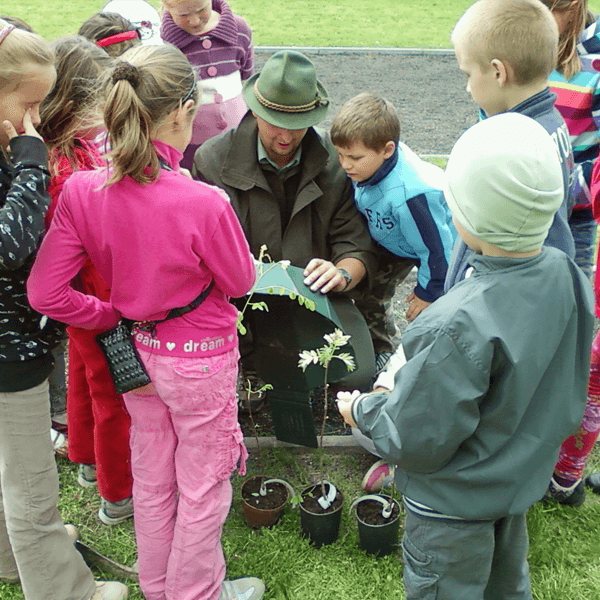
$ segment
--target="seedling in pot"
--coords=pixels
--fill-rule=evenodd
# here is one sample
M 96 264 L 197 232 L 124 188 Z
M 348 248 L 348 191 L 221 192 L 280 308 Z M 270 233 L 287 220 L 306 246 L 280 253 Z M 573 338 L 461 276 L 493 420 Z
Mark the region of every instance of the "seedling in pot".
M 351 336 L 343 334 L 341 330 L 336 328 L 332 334 L 326 334 L 324 338 L 326 344 L 315 350 L 307 350 L 299 353 L 299 367 L 304 371 L 312 364 L 317 364 L 324 368 L 324 413 L 320 432 L 319 447 L 323 449 L 323 443 L 328 411 L 328 371 L 330 364 L 333 359 L 341 360 L 346 366 L 349 372 L 355 369 L 354 357 L 349 353 L 345 352 L 337 353 L 340 348 L 347 344 Z M 333 503 L 337 494 L 337 490 L 333 484 L 324 480 L 324 456 L 322 452 L 320 463 L 320 476 L 321 496 L 318 500 L 320 506 L 325 510 Z M 329 484 L 329 492 L 326 491 L 326 484 Z

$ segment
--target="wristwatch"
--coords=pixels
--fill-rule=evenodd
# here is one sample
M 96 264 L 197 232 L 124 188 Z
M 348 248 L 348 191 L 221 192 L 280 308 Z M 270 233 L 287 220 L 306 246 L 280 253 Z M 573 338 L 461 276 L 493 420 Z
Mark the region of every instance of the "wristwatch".
M 343 276 L 346 281 L 346 287 L 343 289 L 347 289 L 349 287 L 353 280 L 352 276 L 346 269 L 337 267 L 339 273 Z

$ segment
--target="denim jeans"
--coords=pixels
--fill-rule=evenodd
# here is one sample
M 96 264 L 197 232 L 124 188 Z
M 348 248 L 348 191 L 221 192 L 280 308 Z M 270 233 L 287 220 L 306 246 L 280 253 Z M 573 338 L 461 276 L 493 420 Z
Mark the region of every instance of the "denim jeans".
M 404 583 L 407 600 L 454 600 L 458 598 L 473 600 L 532 600 L 527 559 L 528 547 L 528 535 L 525 515 L 511 516 L 494 521 L 470 521 L 442 519 L 423 517 L 408 509 L 402 543 L 404 560 Z
M 149 385 L 124 395 L 125 402 L 131 417 L 131 440 L 135 526 L 138 549 L 140 586 L 147 600 L 185 600 L 190 599 L 217 600 L 225 574 L 225 562 L 220 540 L 223 525 L 230 508 L 232 497 L 230 477 L 240 462 L 240 473 L 244 473 L 247 454 L 237 416 L 236 386 L 239 354 L 237 348 L 229 352 L 204 359 L 163 356 L 139 350 L 153 382 Z
M 65 357 L 67 342 L 65 337 L 52 351 L 54 362 L 54 367 L 49 377 L 50 410 L 52 418 L 65 416 L 67 410 L 66 405 L 66 366 Z
M 93 576 L 69 537 L 57 508 L 59 484 L 54 454 L 50 438 L 50 416 L 48 408 L 48 381 L 22 392 L 0 393 L 0 577 L 14 577 L 18 570 L 25 597 L 29 600 L 88 600 L 96 590 Z
M 574 239 L 576 251 L 575 262 L 590 280 L 592 278 L 595 261 L 597 224 L 590 210 L 573 211 L 569 220 L 569 224 Z

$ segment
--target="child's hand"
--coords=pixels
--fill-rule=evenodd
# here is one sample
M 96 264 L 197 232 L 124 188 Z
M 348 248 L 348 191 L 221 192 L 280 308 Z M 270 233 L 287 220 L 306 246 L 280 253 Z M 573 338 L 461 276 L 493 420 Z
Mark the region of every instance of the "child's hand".
M 351 408 L 353 400 L 357 398 L 361 393 L 357 390 L 352 391 L 354 392 L 343 391 L 337 393 L 337 407 L 345 422 L 350 426 L 356 428 L 358 427 L 352 416 Z
M 34 127 L 31 116 L 31 109 L 28 109 L 25 113 L 23 117 L 23 125 L 24 131 L 23 135 L 35 137 L 43 141 L 43 139 Z M 19 135 L 16 130 L 12 123 L 8 120 L 3 120 L 2 125 L 8 138 L 11 140 Z
M 405 315 L 407 320 L 411 322 L 424 310 L 432 303 L 419 299 L 413 292 L 408 296 L 406 300 L 409 304 L 409 308 L 407 310 Z

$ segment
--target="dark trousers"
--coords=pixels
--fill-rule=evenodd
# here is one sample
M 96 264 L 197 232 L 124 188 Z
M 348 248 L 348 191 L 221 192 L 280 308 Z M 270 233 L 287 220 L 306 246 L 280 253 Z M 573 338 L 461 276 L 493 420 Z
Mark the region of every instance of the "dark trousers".
M 451 520 L 423 517 L 408 510 L 402 543 L 404 559 L 404 583 L 407 600 L 532 600 L 527 559 L 528 549 L 528 535 L 525 515 L 510 516 L 494 521 L 473 521 Z

